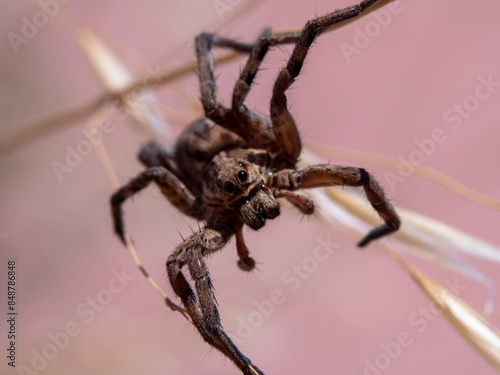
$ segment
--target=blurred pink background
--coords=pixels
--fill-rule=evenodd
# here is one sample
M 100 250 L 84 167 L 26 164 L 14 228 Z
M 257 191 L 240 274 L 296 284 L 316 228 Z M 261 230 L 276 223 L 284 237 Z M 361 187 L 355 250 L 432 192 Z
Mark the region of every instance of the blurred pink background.
M 17 260 L 17 365 L 33 369 L 32 360 L 45 351 L 51 359 L 39 363 L 39 374 L 238 374 L 233 364 L 202 341 L 198 333 L 178 314 L 170 311 L 134 266 L 131 258 L 112 232 L 108 201 L 112 191 L 94 151 L 59 182 L 51 163 L 65 161 L 68 146 L 74 149 L 83 139 L 84 119 L 0 158 L 0 260 L 1 290 L 6 289 L 7 259 Z M 500 198 L 499 154 L 500 85 L 480 90 L 481 99 L 473 100 L 482 79 L 500 83 L 500 4 L 494 0 L 466 1 L 402 1 L 390 19 L 371 15 L 347 27 L 318 38 L 300 76 L 289 92 L 289 101 L 305 143 L 316 142 L 408 159 L 418 148 L 415 141 L 429 139 L 436 128 L 442 129 L 446 138 L 423 162 L 487 195 Z M 237 268 L 234 241 L 209 260 L 224 327 L 233 338 L 243 335 L 243 321 L 253 325 L 239 341 L 239 347 L 265 374 L 494 374 L 494 370 L 439 316 L 428 312 L 430 303 L 399 265 L 373 246 L 360 252 L 356 238 L 332 230 L 313 218 L 301 220 L 301 215 L 285 214 L 257 233 L 246 232 L 246 242 L 260 265 L 257 271 L 246 275 Z M 71 37 L 53 24 L 44 26 L 15 53 L 7 33 L 21 34 L 24 16 L 30 20 L 40 10 L 28 2 L 3 1 L 0 22 L 2 34 L 0 82 L 2 134 L 63 109 L 89 102 L 104 91 Z M 85 22 L 143 75 L 148 65 L 166 70 L 194 57 L 192 41 L 195 34 L 225 24 L 246 1 L 167 2 L 153 1 L 73 1 L 61 6 Z M 379 178 L 395 205 L 413 209 L 497 245 L 499 213 L 470 202 L 443 187 L 413 175 L 389 187 L 382 168 L 366 165 Z M 127 224 L 141 258 L 153 278 L 174 298 L 166 277 L 164 262 L 176 243 L 198 226 L 171 207 L 153 187 L 125 205 Z M 311 17 L 351 4 L 345 1 L 267 1 L 222 31 L 223 35 L 252 42 L 265 26 L 275 30 L 301 27 Z M 119 113 L 111 118 L 116 126 L 103 139 L 123 183 L 142 170 L 135 157 L 144 138 Z M 288 57 L 288 48 L 269 53 L 246 105 L 267 113 L 273 79 Z M 414 262 L 439 282 L 457 283 L 463 288 L 460 296 L 481 310 L 487 290 L 475 281 L 419 260 Z M 194 74 L 177 84 L 155 90 L 166 109 L 187 121 L 197 115 L 182 103 L 186 92 L 194 99 L 198 98 Z M 336 244 L 334 254 L 310 269 L 298 285 L 285 282 L 295 264 L 306 266 L 320 239 Z M 243 59 L 217 69 L 221 97 L 226 104 Z M 498 265 L 470 258 L 470 262 L 498 284 Z M 360 32 L 372 34 L 358 51 L 347 58 L 340 46 L 354 46 Z M 442 116 L 459 103 L 470 109 L 451 123 Z M 3 355 L 0 364 L 2 374 L 15 374 Z M 0 347 L 7 347 L 7 325 L 1 324 Z M 6 321 L 6 297 L 2 291 L 1 321 Z M 54 352 L 51 337 L 59 337 L 61 347 Z M 270 307 L 271 296 L 281 292 L 281 299 Z M 63 339 L 68 324 L 75 337 Z M 400 338 L 406 344 L 398 350 L 392 343 Z M 116 279 L 116 273 L 128 275 L 121 285 Z M 333 159 L 333 163 L 359 164 Z M 172 127 L 177 134 L 183 127 Z

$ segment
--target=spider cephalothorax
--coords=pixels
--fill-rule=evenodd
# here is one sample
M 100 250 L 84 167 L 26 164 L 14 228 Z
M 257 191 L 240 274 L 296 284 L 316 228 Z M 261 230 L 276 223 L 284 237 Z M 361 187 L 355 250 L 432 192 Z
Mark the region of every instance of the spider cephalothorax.
M 286 92 L 299 74 L 308 51 L 316 36 L 333 24 L 356 16 L 378 0 L 365 0 L 358 5 L 345 8 L 309 21 L 301 32 L 271 35 L 267 29 L 255 44 L 249 45 L 203 33 L 196 38 L 201 97 L 205 116 L 186 128 L 177 141 L 175 153 L 171 155 L 154 143 L 147 144 L 138 155 L 147 169 L 116 192 L 111 199 L 115 231 L 125 241 L 121 206 L 126 199 L 154 182 L 169 201 L 183 213 L 204 223 L 204 227 L 177 246 L 169 257 L 166 264 L 168 276 L 173 289 L 205 341 L 216 348 L 233 361 L 244 374 L 264 374 L 241 353 L 222 328 L 211 281 L 204 257 L 224 247 L 231 237 L 235 236 L 239 267 L 246 272 L 256 267 L 243 240 L 242 228 L 246 225 L 256 231 L 280 214 L 279 199 L 286 199 L 305 214 L 313 214 L 313 200 L 295 191 L 303 189 L 339 185 L 363 187 L 368 200 L 383 220 L 383 224 L 369 232 L 357 245 L 364 246 L 373 240 L 397 230 L 400 224 L 398 216 L 375 179 L 365 169 L 326 164 L 312 165 L 303 169 L 297 169 L 296 164 L 301 152 L 301 141 L 292 116 L 287 107 Z M 287 64 L 276 78 L 270 103 L 270 117 L 249 111 L 243 104 L 261 62 L 270 47 L 286 43 L 294 43 L 294 48 Z M 230 48 L 249 53 L 249 57 L 234 87 L 232 103 L 230 109 L 218 101 L 213 71 L 212 48 L 216 46 Z M 182 271 L 185 265 L 196 287 L 191 286 Z M 171 308 L 181 308 L 166 300 Z
M 223 151 L 216 155 L 208 165 L 204 174 L 203 193 L 204 202 L 208 205 L 220 208 L 234 209 L 239 219 L 254 230 L 260 229 L 265 223 L 267 219 L 273 219 L 279 215 L 279 205 L 270 188 L 266 185 L 271 174 L 265 166 L 254 164 L 254 156 L 262 153 L 257 150 L 239 148 Z

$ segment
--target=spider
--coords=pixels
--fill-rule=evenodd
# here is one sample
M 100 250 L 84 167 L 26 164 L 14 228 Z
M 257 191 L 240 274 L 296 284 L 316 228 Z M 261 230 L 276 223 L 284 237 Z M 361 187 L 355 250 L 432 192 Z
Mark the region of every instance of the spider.
M 125 241 L 122 206 L 125 200 L 154 182 L 168 201 L 183 213 L 205 223 L 204 227 L 179 244 L 170 255 L 166 263 L 168 277 L 174 292 L 181 300 L 187 313 L 205 341 L 227 356 L 245 374 L 264 374 L 236 346 L 222 328 L 212 283 L 204 258 L 210 254 L 223 248 L 231 238 L 235 236 L 239 268 L 250 272 L 255 266 L 255 261 L 250 255 L 241 232 L 245 225 L 256 231 L 280 214 L 279 199 L 284 198 L 306 215 L 313 214 L 314 205 L 311 199 L 296 191 L 302 189 L 340 185 L 363 186 L 368 200 L 385 223 L 371 230 L 358 244 L 361 248 L 371 241 L 397 230 L 401 224 L 398 216 L 377 182 L 368 172 L 361 168 L 324 164 L 312 165 L 300 170 L 295 167 L 301 152 L 301 141 L 293 118 L 287 107 L 286 92 L 299 74 L 310 47 L 317 36 L 331 25 L 358 15 L 379 0 L 366 0 L 358 4 L 310 20 L 300 32 L 273 35 L 266 29 L 254 44 L 247 44 L 205 33 L 196 36 L 196 52 L 204 117 L 194 122 L 178 137 L 174 154 L 154 143 L 146 144 L 139 153 L 139 159 L 148 168 L 113 194 L 111 201 L 115 232 Z M 276 77 L 270 104 L 270 117 L 248 110 L 244 103 L 260 64 L 270 47 L 286 43 L 295 44 L 287 64 Z M 249 57 L 234 87 L 230 109 L 217 101 L 212 54 L 212 47 L 223 47 L 249 53 Z M 194 286 L 190 285 L 182 270 L 186 266 Z M 171 309 L 183 309 L 171 303 Z

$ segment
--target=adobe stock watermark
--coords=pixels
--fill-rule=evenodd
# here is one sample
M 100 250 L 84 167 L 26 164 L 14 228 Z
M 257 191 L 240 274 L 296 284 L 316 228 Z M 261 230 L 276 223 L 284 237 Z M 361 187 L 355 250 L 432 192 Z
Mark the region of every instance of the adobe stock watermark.
M 393 341 L 385 342 L 380 342 L 380 350 L 376 355 L 371 358 L 365 358 L 363 362 L 364 367 L 362 372 L 353 375 L 382 375 L 384 371 L 388 369 L 392 363 L 398 359 L 404 352 L 410 346 L 415 342 L 417 336 L 425 332 L 438 317 L 444 309 L 431 300 L 428 305 L 420 307 L 418 310 L 409 315 L 408 320 L 408 328 L 400 331 Z M 448 279 L 443 284 L 458 297 L 468 286 L 461 284 L 456 278 L 451 283 Z
M 329 235 L 326 240 L 319 238 L 317 240 L 317 245 L 313 250 L 311 255 L 304 258 L 300 264 L 295 264 L 283 273 L 281 279 L 285 288 L 277 288 L 272 290 L 269 294 L 269 298 L 258 301 L 254 301 L 255 310 L 251 311 L 245 318 L 241 316 L 237 318 L 237 324 L 236 336 L 233 340 L 237 343 L 241 343 L 248 338 L 260 327 L 264 324 L 265 319 L 270 317 L 276 311 L 276 307 L 281 305 L 286 302 L 288 293 L 298 290 L 302 285 L 304 281 L 309 279 L 311 275 L 319 269 L 322 263 L 326 262 L 334 253 L 339 246 L 339 244 L 331 242 L 331 238 Z
M 76 310 L 77 320 L 68 321 L 61 330 L 55 332 L 49 332 L 47 336 L 47 341 L 41 348 L 31 350 L 32 356 L 30 365 L 20 365 L 16 367 L 20 375 L 37 375 L 46 369 L 50 362 L 56 358 L 60 352 L 67 348 L 73 339 L 80 335 L 85 325 L 92 323 L 98 314 L 102 312 L 113 300 L 116 295 L 122 292 L 129 282 L 135 279 L 135 276 L 127 274 L 124 267 L 120 272 L 114 270 L 110 271 L 113 276 L 108 282 L 106 287 L 98 291 L 93 297 L 89 297 L 83 302 L 76 306 Z
M 111 120 L 107 119 L 101 123 L 100 126 L 94 129 L 89 129 L 85 128 L 81 132 L 85 139 L 81 140 L 74 148 L 68 145 L 65 148 L 66 154 L 64 162 L 54 161 L 50 164 L 60 183 L 62 182 L 65 174 L 70 173 L 82 163 L 83 159 L 91 154 L 96 146 L 100 145 L 103 140 L 104 134 L 110 134 L 115 129 L 115 125 Z
M 227 12 L 228 13 L 233 13 L 236 8 L 237 7 L 242 4 L 244 0 L 213 0 L 212 2 L 212 6 L 213 6 L 220 20 L 223 20 Z
M 7 37 L 13 50 L 16 54 L 19 53 L 20 46 L 28 44 L 31 39 L 35 38 L 38 34 L 40 29 L 47 25 L 50 19 L 57 15 L 60 10 L 60 5 L 68 4 L 71 0 L 38 0 L 37 3 L 41 10 L 35 12 L 29 17 L 23 16 L 21 19 L 21 26 L 19 32 L 10 31 L 7 35 Z
M 354 34 L 352 43 L 342 42 L 339 46 L 342 53 L 349 64 L 352 60 L 354 55 L 358 55 L 369 46 L 374 38 L 378 37 L 381 33 L 391 22 L 393 16 L 399 14 L 403 11 L 403 7 L 400 1 L 396 1 L 372 13 L 371 20 L 365 23 L 363 29 L 357 26 L 353 27 Z
M 494 80 L 491 72 L 487 77 L 481 76 L 477 78 L 478 82 L 472 95 L 466 96 L 461 103 L 455 103 L 448 109 L 444 111 L 442 118 L 449 127 L 437 127 L 432 130 L 429 137 L 422 139 L 416 139 L 414 143 L 416 147 L 405 157 L 401 155 L 398 156 L 399 164 L 398 162 L 397 173 L 390 171 L 384 172 L 385 181 L 390 190 L 394 191 L 397 184 L 403 182 L 408 178 L 414 174 L 416 167 L 423 165 L 426 160 L 434 154 L 440 144 L 446 142 L 449 138 L 450 129 L 454 131 L 460 128 L 463 124 L 465 119 L 469 118 L 473 112 L 477 111 L 480 107 L 481 103 L 489 99 L 500 86 L 500 82 Z
M 462 103 L 455 103 L 451 108 L 446 110 L 443 114 L 443 121 L 448 124 L 450 124 L 451 129 L 456 130 L 462 126 L 464 119 L 469 118 L 472 113 L 478 110 L 482 102 L 483 102 L 490 98 L 499 86 L 500 88 L 500 82 L 493 81 L 492 72 L 485 79 L 482 75 L 478 77 L 479 84 L 476 86 L 473 94 L 468 96 L 463 99 Z

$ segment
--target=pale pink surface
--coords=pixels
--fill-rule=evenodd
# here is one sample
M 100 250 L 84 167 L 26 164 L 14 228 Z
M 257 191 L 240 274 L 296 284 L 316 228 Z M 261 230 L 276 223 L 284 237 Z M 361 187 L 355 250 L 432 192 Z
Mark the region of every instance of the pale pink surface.
M 18 364 L 30 367 L 35 351 L 41 352 L 51 341 L 47 335 L 62 332 L 70 321 L 76 324 L 79 333 L 39 372 L 49 374 L 237 374 L 235 367 L 201 340 L 200 335 L 177 314 L 167 309 L 134 266 L 131 259 L 112 232 L 108 203 L 111 189 L 94 153 L 83 158 L 81 164 L 59 182 L 50 164 L 64 161 L 67 146 L 74 148 L 82 139 L 82 121 L 0 159 L 0 233 L 7 235 L 0 244 L 0 264 L 3 286 L 8 259 L 16 259 L 18 276 Z M 400 338 L 409 344 L 379 372 L 383 374 L 491 374 L 495 373 L 440 316 L 421 317 L 429 302 L 399 265 L 373 247 L 360 252 L 354 245 L 358 239 L 333 231 L 315 220 L 285 214 L 258 233 L 246 233 L 247 242 L 259 264 L 259 270 L 247 276 L 236 267 L 234 241 L 209 261 L 225 329 L 235 338 L 241 330 L 241 321 L 253 317 L 258 326 L 238 347 L 267 374 L 363 374 L 368 362 L 381 361 L 382 346 Z M 474 94 L 482 76 L 500 82 L 500 4 L 492 0 L 474 1 L 402 1 L 399 11 L 349 64 L 339 47 L 343 43 L 354 45 L 354 34 L 376 20 L 372 16 L 317 40 L 298 80 L 289 93 L 289 102 L 306 143 L 310 141 L 408 159 L 417 148 L 415 141 L 430 137 L 435 128 L 442 128 L 447 139 L 423 163 L 488 195 L 499 197 L 498 151 L 500 94 L 498 86 L 455 130 L 442 118 L 445 112 Z M 2 122 L 4 129 L 94 98 L 103 91 L 72 39 L 49 24 L 15 54 L 5 36 L 2 46 Z M 141 70 L 150 65 L 166 69 L 193 57 L 192 42 L 194 35 L 230 18 L 231 10 L 219 17 L 214 2 L 121 2 L 74 1 L 64 7 L 85 21 L 123 54 L 126 45 L 143 57 L 133 62 Z M 125 205 L 127 223 L 144 264 L 157 282 L 173 297 L 163 265 L 173 246 L 198 226 L 171 208 L 153 187 Z M 498 212 L 478 206 L 441 187 L 413 175 L 390 188 L 384 178 L 384 169 L 367 166 L 380 180 L 394 203 L 421 212 L 498 245 Z M 311 17 L 349 4 L 337 1 L 268 1 L 222 34 L 251 42 L 266 25 L 276 29 L 300 27 Z M 114 132 L 105 135 L 105 143 L 123 183 L 142 169 L 134 159 L 142 140 L 127 122 L 114 115 Z M 267 111 L 272 81 L 289 56 L 287 50 L 270 53 L 247 104 L 250 108 Z M 294 290 L 283 278 L 314 253 L 318 239 L 329 239 L 340 246 Z M 420 261 L 416 262 L 439 282 L 456 280 L 465 287 L 460 296 L 481 309 L 487 294 L 482 284 Z M 21 31 L 23 17 L 32 17 L 38 10 L 27 3 L 3 1 L 0 19 L 2 34 Z M 115 271 L 123 270 L 134 279 L 93 317 L 84 313 L 87 299 L 105 295 Z M 242 62 L 217 69 L 223 101 L 229 103 L 229 92 Z M 257 306 L 270 298 L 273 291 L 281 291 L 281 300 L 260 322 Z M 495 263 L 471 261 L 496 283 L 500 281 Z M 175 108 L 176 89 L 159 89 L 160 100 Z M 195 77 L 183 81 L 193 97 L 197 97 Z M 2 374 L 16 374 L 1 357 Z M 6 330 L 2 328 L 0 340 L 2 348 L 7 345 Z M 182 48 L 172 57 L 168 52 L 180 43 Z M 1 311 L 7 310 L 3 291 Z

